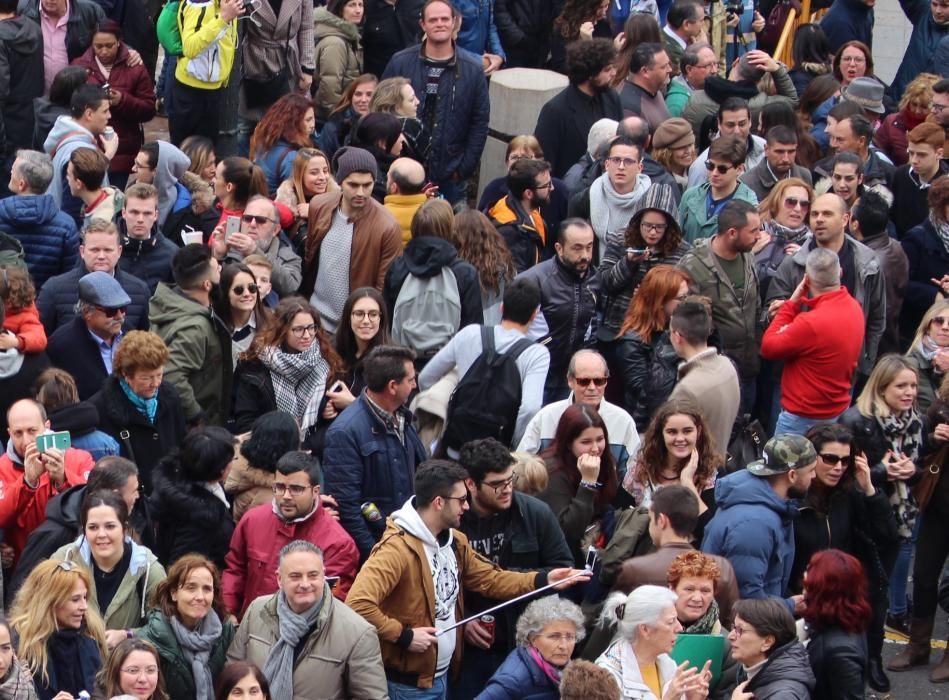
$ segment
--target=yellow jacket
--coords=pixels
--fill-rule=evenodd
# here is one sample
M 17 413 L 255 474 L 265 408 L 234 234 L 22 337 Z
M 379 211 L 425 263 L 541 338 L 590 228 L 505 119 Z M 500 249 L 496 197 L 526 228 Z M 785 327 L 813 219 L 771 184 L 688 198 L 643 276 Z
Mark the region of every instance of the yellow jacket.
M 198 89 L 215 90 L 227 83 L 234 61 L 237 42 L 237 19 L 226 24 L 220 17 L 220 4 L 218 0 L 186 0 L 179 5 L 178 24 L 182 42 L 183 52 L 177 63 L 175 77 L 181 83 Z
M 384 206 L 391 213 L 398 223 L 401 230 L 403 249 L 411 238 L 411 222 L 416 212 L 427 199 L 427 195 L 420 193 L 413 195 L 406 195 L 398 194 L 386 195 L 384 199 Z

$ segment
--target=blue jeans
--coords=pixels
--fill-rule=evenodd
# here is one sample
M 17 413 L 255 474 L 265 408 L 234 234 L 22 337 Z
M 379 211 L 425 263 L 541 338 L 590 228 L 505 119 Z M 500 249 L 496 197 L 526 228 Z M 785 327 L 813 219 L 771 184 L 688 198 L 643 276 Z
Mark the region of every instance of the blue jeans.
M 832 423 L 837 421 L 837 417 L 822 419 L 813 419 L 800 416 L 781 409 L 775 426 L 774 435 L 787 434 L 793 434 L 804 435 L 810 428 L 819 423 L 826 422 Z
M 916 543 L 921 517 L 917 517 L 911 538 L 900 541 L 898 552 L 889 581 L 889 611 L 891 615 L 902 615 L 906 613 L 908 607 L 907 600 L 908 580 L 912 555 Z
M 420 688 L 387 681 L 388 691 L 390 700 L 445 700 L 447 688 L 447 672 L 435 679 L 432 688 Z

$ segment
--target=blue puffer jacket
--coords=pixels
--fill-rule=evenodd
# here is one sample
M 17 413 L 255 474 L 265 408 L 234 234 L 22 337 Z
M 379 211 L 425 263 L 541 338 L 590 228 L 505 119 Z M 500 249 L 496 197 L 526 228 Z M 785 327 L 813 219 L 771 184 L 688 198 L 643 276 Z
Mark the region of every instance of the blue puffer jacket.
M 482 692 L 477 696 L 475 700 L 557 700 L 560 696 L 558 688 L 533 660 L 525 647 L 518 647 L 512 651 L 490 679 Z
M 899 0 L 903 10 L 907 18 L 914 27 L 899 68 L 890 88 L 890 94 L 894 101 L 899 101 L 907 85 L 921 72 L 940 73 L 944 66 L 934 65 L 934 56 L 941 39 L 949 35 L 949 25 L 937 25 L 933 18 L 929 0 Z
M 505 57 L 495 21 L 494 0 L 454 0 L 454 4 L 462 17 L 462 25 L 457 38 L 457 43 L 464 48 L 477 54 L 482 54 L 486 52 Z
M 426 168 L 431 180 L 437 182 L 449 181 L 455 175 L 462 179 L 470 177 L 476 169 L 486 142 L 490 107 L 487 84 L 480 57 L 457 47 L 454 61 L 440 78 L 437 97 L 438 105 L 432 129 L 430 156 Z M 387 65 L 383 78 L 401 76 L 408 79 L 420 101 L 417 112 L 424 115 L 426 101 L 433 98 L 426 94 L 427 72 L 423 43 L 397 52 Z
M 718 480 L 715 485 L 716 513 L 706 528 L 701 548 L 703 552 L 723 556 L 732 563 L 742 598 L 784 597 L 789 582 L 795 551 L 792 520 L 797 510 L 793 502 L 779 498 L 765 478 L 757 477 L 745 469 Z
M 841 45 L 851 40 L 859 40 L 872 48 L 874 17 L 874 11 L 872 6 L 868 6 L 863 0 L 835 0 L 825 16 L 821 19 L 820 26 L 827 35 L 831 51 L 835 53 Z
M 338 416 L 327 431 L 323 460 L 323 468 L 326 492 L 333 494 L 339 504 L 340 523 L 354 539 L 360 551 L 361 556 L 364 560 L 384 531 L 386 517 L 399 508 L 414 494 L 414 477 L 416 466 L 426 459 L 423 445 L 414 427 L 411 413 L 406 409 L 400 409 L 404 419 L 404 444 L 395 433 L 390 432 L 369 406 L 367 397 L 364 393 Z M 360 505 L 369 502 L 374 503 L 384 517 L 376 522 L 368 522 L 362 515 Z
M 74 220 L 57 207 L 51 195 L 38 195 L 16 196 L 0 199 L 0 229 L 19 240 L 24 248 L 26 263 L 38 290 L 50 277 L 60 274 L 75 267 L 78 260 L 79 234 Z
M 84 263 L 80 260 L 77 266 L 70 271 L 49 279 L 39 294 L 37 300 L 37 306 L 48 338 L 58 328 L 66 324 L 76 316 L 75 307 L 78 300 L 78 283 L 80 278 L 88 273 Z M 123 327 L 125 331 L 149 329 L 148 312 L 149 299 L 151 295 L 148 287 L 144 281 L 119 269 L 115 269 L 115 278 L 120 284 L 131 299 Z

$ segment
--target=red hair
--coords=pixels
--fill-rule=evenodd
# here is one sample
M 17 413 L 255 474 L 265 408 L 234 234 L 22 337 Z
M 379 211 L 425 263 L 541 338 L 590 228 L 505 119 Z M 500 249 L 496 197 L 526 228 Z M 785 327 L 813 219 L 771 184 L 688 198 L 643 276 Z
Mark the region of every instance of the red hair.
M 298 94 L 289 94 L 282 97 L 268 109 L 255 129 L 250 142 L 250 160 L 274 147 L 280 139 L 297 148 L 312 146 L 310 134 L 306 133 L 303 121 L 307 111 L 314 108 L 312 101 Z
M 604 451 L 600 456 L 600 470 L 596 480 L 603 485 L 596 495 L 596 504 L 598 512 L 604 509 L 613 501 L 618 489 L 615 460 L 609 446 L 609 437 L 605 423 L 596 410 L 583 404 L 575 403 L 566 409 L 559 420 L 551 446 L 541 455 L 545 457 L 555 457 L 556 463 L 551 469 L 551 473 L 559 471 L 564 473 L 574 488 L 579 488 L 580 475 L 577 465 L 577 458 L 572 451 L 573 442 L 589 427 L 602 429 L 606 445 Z
M 635 331 L 646 344 L 651 342 L 653 334 L 665 330 L 669 322 L 669 317 L 665 310 L 665 305 L 677 296 L 682 282 L 690 286 L 692 282 L 691 277 L 685 272 L 671 265 L 661 264 L 655 266 L 647 272 L 638 288 L 631 298 L 619 335 L 623 335 L 630 331 Z M 617 264 L 626 264 L 623 259 Z
M 811 557 L 806 573 L 806 606 L 803 616 L 806 623 L 817 632 L 838 626 L 850 634 L 862 634 L 866 629 L 872 612 L 868 599 L 868 586 L 863 567 L 856 558 L 838 549 L 828 549 L 816 553 Z

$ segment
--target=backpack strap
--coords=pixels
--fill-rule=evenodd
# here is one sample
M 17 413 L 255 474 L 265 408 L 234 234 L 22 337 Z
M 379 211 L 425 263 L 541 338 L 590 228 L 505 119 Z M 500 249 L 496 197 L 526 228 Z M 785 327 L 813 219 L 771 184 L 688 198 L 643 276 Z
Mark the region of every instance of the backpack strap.
M 54 146 L 50 153 L 50 158 L 54 159 L 61 145 L 68 139 L 74 136 L 86 134 L 88 132 L 77 130 L 72 131 L 68 132 L 60 138 Z M 98 146 L 95 147 L 98 149 Z
M 519 340 L 504 354 L 510 356 L 515 361 L 524 351 L 536 343 L 528 338 L 524 338 Z
M 482 353 L 489 353 L 489 358 L 496 354 L 496 348 L 494 340 L 494 336 L 493 327 L 485 325 L 481 325 Z

